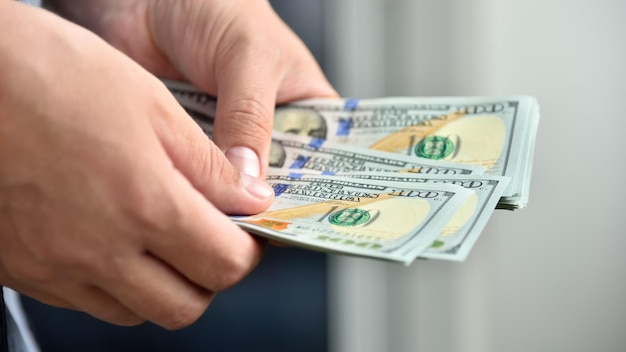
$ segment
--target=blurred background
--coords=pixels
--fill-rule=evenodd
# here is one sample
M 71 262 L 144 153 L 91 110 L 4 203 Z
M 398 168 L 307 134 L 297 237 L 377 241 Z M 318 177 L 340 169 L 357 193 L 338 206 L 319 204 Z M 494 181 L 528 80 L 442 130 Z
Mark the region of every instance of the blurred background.
M 496 211 L 466 262 L 418 261 L 409 268 L 354 259 L 330 258 L 330 345 L 332 351 L 462 351 L 475 352 L 556 351 L 626 351 L 626 236 L 623 200 L 626 190 L 620 183 L 626 171 L 623 142 L 626 125 L 622 104 L 626 96 L 626 1 L 487 0 L 327 0 L 326 5 L 328 60 L 328 72 L 341 95 L 362 97 L 400 95 L 494 95 L 525 94 L 537 96 L 541 111 L 529 207 L 515 212 Z
M 402 351 L 480 352 L 553 351 L 624 351 L 626 347 L 626 221 L 620 199 L 626 198 L 624 157 L 620 154 L 626 125 L 622 104 L 626 96 L 626 20 L 626 2 L 619 0 L 529 0 L 523 1 L 501 0 L 273 0 L 272 4 L 283 18 L 307 43 L 342 96 L 357 97 L 439 95 L 536 95 L 541 111 L 529 207 L 521 210 L 496 212 L 465 263 L 418 260 L 409 267 L 369 260 L 331 256 L 290 248 L 272 248 L 255 273 L 231 290 L 222 294 L 198 323 L 178 332 L 166 332 L 148 324 L 134 329 L 112 327 L 79 314 L 58 310 L 25 301 L 45 351 L 103 350 L 198 351 L 329 351 L 333 352 Z M 83 346 L 75 341 L 85 335 Z

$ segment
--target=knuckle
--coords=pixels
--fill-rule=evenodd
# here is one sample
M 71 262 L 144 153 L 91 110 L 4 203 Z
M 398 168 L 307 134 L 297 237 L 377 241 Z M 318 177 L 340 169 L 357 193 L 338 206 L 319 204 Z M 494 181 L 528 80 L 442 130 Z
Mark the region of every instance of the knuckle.
M 251 262 L 242 256 L 231 256 L 230 258 L 223 260 L 220 266 L 219 274 L 216 278 L 212 287 L 215 291 L 223 291 L 233 286 L 239 282 L 251 271 L 253 266 Z
M 197 302 L 190 302 L 178 307 L 175 311 L 167 315 L 160 325 L 169 330 L 177 330 L 186 327 L 190 325 L 199 319 L 208 307 L 208 302 L 204 302 L 200 303 L 196 301 Z
M 197 145 L 189 150 L 189 158 L 196 169 L 197 175 L 211 175 L 211 179 L 217 179 L 222 180 L 227 167 L 226 160 L 221 154 L 221 151 L 213 145 L 209 149 L 202 145 Z M 209 177 L 205 180 L 194 180 L 199 186 L 210 181 Z
M 147 186 L 144 184 L 136 184 L 128 190 L 125 203 L 128 208 L 124 210 L 130 217 L 133 224 L 140 232 L 151 233 L 162 233 L 167 232 L 174 228 L 181 217 L 182 210 L 173 200 L 173 195 L 168 195 L 166 186 L 158 185 Z
M 271 129 L 272 127 L 270 123 L 273 113 L 270 107 L 266 107 L 261 101 L 261 98 L 251 97 L 247 98 L 240 98 L 233 102 L 230 108 L 226 113 L 228 119 L 231 123 L 229 132 L 235 134 L 247 133 L 252 137 L 258 137 L 260 133 L 271 134 Z
M 99 314 L 99 318 L 103 320 L 119 326 L 136 326 L 142 324 L 146 320 L 131 312 L 127 309 L 120 305 L 118 306 L 108 307 L 103 312 Z
M 2 258 L 1 263 L 5 274 L 10 281 L 24 283 L 31 287 L 49 287 L 57 284 L 62 279 L 59 275 L 58 267 L 58 263 L 47 260 L 40 255 L 36 257 L 32 256 L 26 257 L 22 251 L 18 253 L 8 253 Z
M 28 283 L 30 286 L 37 287 L 46 287 L 57 284 L 58 282 L 57 278 L 53 271 L 50 267 L 28 263 L 5 263 L 5 271 L 7 275 L 12 281 Z
M 129 314 L 116 320 L 115 324 L 121 326 L 128 326 L 126 327 L 137 326 L 143 324 L 146 320 L 140 317 L 133 314 Z

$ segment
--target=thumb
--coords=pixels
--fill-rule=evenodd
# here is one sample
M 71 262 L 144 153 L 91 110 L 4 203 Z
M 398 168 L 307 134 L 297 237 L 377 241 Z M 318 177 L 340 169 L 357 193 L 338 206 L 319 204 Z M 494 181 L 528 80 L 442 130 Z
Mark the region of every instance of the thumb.
M 277 84 L 268 72 L 257 71 L 253 64 L 246 63 L 228 67 L 221 72 L 222 78 L 218 87 L 218 97 L 212 138 L 234 165 L 247 174 L 258 177 L 264 177 L 269 163 L 269 154 L 276 97 Z
M 166 104 L 170 109 L 161 116 L 155 116 L 153 120 L 153 127 L 176 169 L 202 194 L 214 205 L 223 212 L 229 214 L 249 214 L 262 212 L 272 203 L 274 193 L 271 187 L 264 181 L 240 171 L 228 161 L 223 153 L 204 133 L 201 129 L 186 113 L 170 94 L 162 99 L 170 99 L 172 104 Z
M 217 89 L 216 117 L 214 122 L 212 139 L 223 150 L 230 161 L 242 171 L 254 176 L 264 177 L 268 169 L 275 109 L 276 104 L 311 97 L 336 97 L 337 94 L 325 78 L 312 56 L 307 55 L 297 72 L 286 71 L 285 65 L 272 61 L 272 56 L 258 48 L 244 49 L 242 55 L 233 55 L 218 68 L 216 77 Z M 202 88 L 202 81 L 194 83 Z

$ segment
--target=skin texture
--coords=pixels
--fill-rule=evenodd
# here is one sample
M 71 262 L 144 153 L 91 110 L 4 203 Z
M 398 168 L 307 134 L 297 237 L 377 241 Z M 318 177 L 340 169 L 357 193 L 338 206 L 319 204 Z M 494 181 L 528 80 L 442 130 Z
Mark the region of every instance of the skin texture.
M 96 32 L 158 77 L 187 80 L 210 94 L 218 96 L 217 117 L 214 128 L 214 141 L 229 156 L 230 149 L 244 147 L 254 152 L 251 157 L 258 157 L 260 161 L 245 159 L 250 162 L 245 165 L 239 157 L 232 161 L 242 170 L 251 170 L 250 174 L 264 176 L 267 168 L 274 105 L 290 101 L 313 97 L 337 97 L 337 94 L 327 81 L 313 57 L 300 40 L 275 14 L 267 0 L 93 0 L 87 1 L 57 0 L 48 2 L 53 9 L 70 19 Z
M 80 310 L 113 324 L 134 325 L 147 320 L 172 330 L 191 324 L 205 311 L 216 293 L 233 285 L 247 275 L 260 261 L 265 244 L 236 227 L 225 214 L 247 214 L 261 212 L 271 204 L 274 192 L 256 176 L 265 176 L 274 104 L 292 99 L 336 95 L 304 46 L 275 15 L 267 2 L 249 0 L 145 1 L 55 1 L 46 4 L 79 26 L 47 11 L 4 0 L 0 2 L 0 166 L 0 283 L 48 304 Z M 217 97 L 219 102 L 214 145 L 186 114 L 155 76 L 188 80 Z

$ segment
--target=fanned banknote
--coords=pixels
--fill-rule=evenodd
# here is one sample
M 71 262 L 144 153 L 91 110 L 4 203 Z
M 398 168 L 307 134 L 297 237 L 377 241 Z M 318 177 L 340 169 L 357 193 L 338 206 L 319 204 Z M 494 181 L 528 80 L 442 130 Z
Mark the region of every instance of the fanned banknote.
M 513 209 L 526 206 L 528 201 L 535 139 L 539 120 L 539 108 L 535 98 L 527 96 L 497 97 L 443 97 L 409 98 L 403 97 L 372 99 L 314 99 L 301 101 L 277 107 L 274 119 L 274 127 L 276 131 L 323 139 L 335 144 L 343 144 L 405 155 L 416 160 L 436 160 L 483 166 L 486 174 L 511 177 L 511 183 L 499 203 L 498 207 Z M 169 81 L 167 85 L 178 100 L 209 134 L 215 112 L 215 100 L 188 85 Z
M 514 209 L 526 206 L 528 199 L 535 137 L 538 125 L 538 106 L 534 98 L 522 96 L 498 98 L 390 98 L 363 100 L 351 99 L 313 99 L 276 107 L 268 181 L 274 188 L 277 200 L 267 212 L 249 217 L 232 217 L 247 231 L 276 240 L 327 252 L 371 257 L 409 263 L 417 257 L 461 261 L 465 259 L 496 208 Z M 211 138 L 217 100 L 184 83 L 165 82 L 175 97 Z M 394 192 L 401 194 L 438 194 L 434 197 L 396 197 Z M 453 194 L 456 201 L 443 204 L 441 194 Z M 447 190 L 433 189 L 444 185 L 454 187 Z M 431 212 L 440 205 L 445 211 Z M 386 190 L 376 194 L 373 190 L 378 188 Z M 459 188 L 466 192 L 456 194 Z
M 462 187 L 444 183 L 403 183 L 345 178 L 337 176 L 313 175 L 294 172 L 280 175 L 269 175 L 267 181 L 274 188 L 276 199 L 267 211 L 253 216 L 231 216 L 233 220 L 244 229 L 260 236 L 286 243 L 326 252 L 383 259 L 409 264 L 432 243 L 463 203 L 473 192 Z
M 348 173 L 339 176 L 351 178 L 356 178 L 363 181 L 386 181 L 409 184 L 414 183 L 449 183 L 463 187 L 473 192 L 446 225 L 430 247 L 419 255 L 424 258 L 458 261 L 464 261 L 467 257 L 483 230 L 491 216 L 499 200 L 509 183 L 510 178 L 496 175 L 460 175 L 447 177 L 440 175 L 423 175 L 388 173 Z
M 274 130 L 297 134 L 310 135 L 340 144 L 365 147 L 380 151 L 402 154 L 418 159 L 422 158 L 483 166 L 486 174 L 508 176 L 512 181 L 501 202 L 502 207 L 521 208 L 527 205 L 534 145 L 539 115 L 537 102 L 532 96 L 514 96 L 498 98 L 468 97 L 445 97 L 411 98 L 399 97 L 361 100 L 355 99 L 312 99 L 278 107 L 275 114 Z
M 391 182 L 404 184 L 447 183 L 463 187 L 473 192 L 449 221 L 430 247 L 418 256 L 424 258 L 457 261 L 464 261 L 482 232 L 493 212 L 501 196 L 509 183 L 510 178 L 496 175 L 456 175 L 447 177 L 441 175 L 413 174 L 386 172 L 357 172 L 353 173 L 340 173 L 335 176 L 356 179 L 365 182 Z M 287 171 L 282 169 L 270 168 L 268 172 L 270 176 L 289 175 L 298 175 L 296 171 Z
M 403 155 L 376 151 L 343 144 L 337 144 L 320 139 L 276 132 L 273 134 L 270 155 L 270 167 L 307 171 L 317 171 L 328 174 L 355 172 L 369 172 L 386 171 L 427 174 L 454 175 L 483 174 L 484 168 L 479 166 L 464 164 L 413 158 Z

